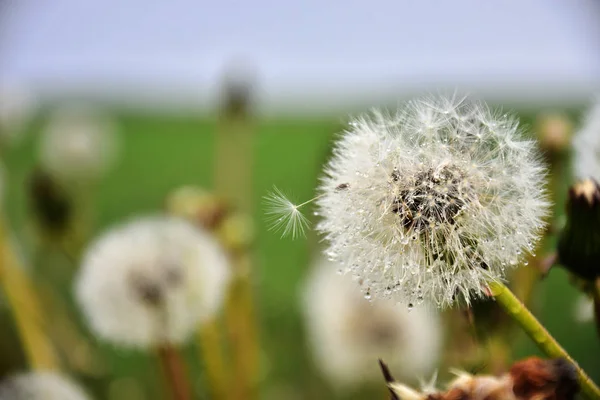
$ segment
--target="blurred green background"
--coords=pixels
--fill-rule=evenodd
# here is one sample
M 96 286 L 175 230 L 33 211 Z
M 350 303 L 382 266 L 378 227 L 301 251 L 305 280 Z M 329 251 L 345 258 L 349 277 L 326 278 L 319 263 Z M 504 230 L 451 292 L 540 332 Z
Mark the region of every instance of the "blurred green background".
M 260 344 L 261 350 L 260 381 L 261 399 L 358 399 L 380 393 L 377 398 L 385 398 L 383 386 L 356 393 L 336 393 L 319 374 L 313 362 L 306 338 L 299 301 L 301 285 L 309 267 L 316 240 L 313 236 L 292 241 L 268 230 L 261 205 L 261 198 L 275 185 L 298 199 L 308 199 L 313 195 L 322 164 L 326 158 L 333 135 L 342 128 L 345 116 L 313 118 L 271 118 L 254 121 L 255 142 L 251 150 L 255 155 L 253 192 L 254 216 L 257 226 L 254 285 L 260 324 Z M 121 150 L 116 164 L 98 186 L 94 198 L 95 218 L 93 231 L 99 232 L 113 224 L 133 216 L 160 211 L 169 192 L 183 185 L 195 184 L 212 189 L 215 140 L 218 122 L 216 117 L 179 114 L 157 114 L 112 110 L 121 138 Z M 593 323 L 578 323 L 574 321 L 573 310 L 578 291 L 569 283 L 565 271 L 556 267 L 537 287 L 534 302 L 534 312 L 556 338 L 596 380 L 600 381 L 600 341 Z M 5 211 L 16 236 L 22 243 L 28 261 L 33 260 L 30 235 L 31 215 L 28 209 L 26 187 L 29 176 L 37 162 L 38 132 L 45 122 L 47 113 L 42 112 L 31 123 L 24 141 L 4 155 L 7 185 Z M 157 399 L 162 397 L 160 370 L 154 356 L 139 352 L 117 349 L 104 343 L 97 343 L 107 360 L 106 373 L 94 378 L 75 372 L 76 376 L 100 399 L 109 398 L 109 389 L 114 382 L 127 377 L 139 382 L 142 398 Z M 2 357 L 2 374 L 26 368 L 8 308 L 2 306 L 0 310 L 3 326 L 1 351 L 11 357 Z M 195 343 L 186 346 L 186 357 L 191 367 L 190 375 L 199 398 L 207 398 L 204 373 Z M 521 334 L 513 344 L 515 358 L 541 354 L 527 337 Z M 523 124 L 532 126 L 535 109 L 521 113 Z M 33 272 L 48 268 L 47 259 L 37 257 Z M 68 292 L 71 287 L 59 287 L 60 291 Z M 562 193 L 558 208 L 565 197 Z M 440 371 L 441 378 L 448 376 Z

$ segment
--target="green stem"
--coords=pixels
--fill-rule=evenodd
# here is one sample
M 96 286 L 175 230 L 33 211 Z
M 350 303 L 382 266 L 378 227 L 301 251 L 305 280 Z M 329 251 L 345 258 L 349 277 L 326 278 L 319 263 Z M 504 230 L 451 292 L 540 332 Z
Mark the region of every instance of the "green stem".
M 600 389 L 577 363 L 555 339 L 550 334 L 545 328 L 512 292 L 503 284 L 499 282 L 489 282 L 488 284 L 492 295 L 498 303 L 521 327 L 536 344 L 548 357 L 565 359 L 573 365 L 577 372 L 579 384 L 582 391 L 589 400 L 600 400 Z
M 598 335 L 600 336 L 600 278 L 597 278 L 594 283 L 593 286 L 593 299 L 594 315 L 595 323 Z

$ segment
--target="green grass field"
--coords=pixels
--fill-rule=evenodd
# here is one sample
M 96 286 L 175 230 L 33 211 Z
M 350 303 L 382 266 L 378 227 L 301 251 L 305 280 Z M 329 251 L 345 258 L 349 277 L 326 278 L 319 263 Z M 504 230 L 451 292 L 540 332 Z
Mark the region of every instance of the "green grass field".
M 368 391 L 353 395 L 335 394 L 318 373 L 311 361 L 299 304 L 300 286 L 310 265 L 311 253 L 317 250 L 317 239 L 313 237 L 293 241 L 268 231 L 261 208 L 261 197 L 275 185 L 299 199 L 307 199 L 311 197 L 332 136 L 340 127 L 343 121 L 343 117 L 325 119 L 275 119 L 257 122 L 255 147 L 251 151 L 255 153 L 254 188 L 253 197 L 258 236 L 255 261 L 255 292 L 258 303 L 262 354 L 261 363 L 261 399 L 304 399 L 367 398 Z M 125 113 L 116 113 L 121 133 L 121 151 L 117 164 L 100 184 L 96 197 L 96 232 L 129 217 L 161 210 L 165 196 L 174 189 L 187 183 L 212 188 L 216 120 L 208 118 Z M 564 270 L 556 269 L 539 285 L 535 300 L 535 312 L 548 329 L 596 380 L 600 380 L 600 340 L 595 331 L 593 323 L 579 324 L 574 322 L 572 313 L 576 291 L 569 283 Z M 101 399 L 107 398 L 109 383 L 118 378 L 130 377 L 139 382 L 145 399 L 161 399 L 159 368 L 153 357 L 136 351 L 118 350 L 99 342 L 102 353 L 107 357 L 109 373 L 99 378 L 79 377 Z M 9 183 L 5 209 L 18 238 L 27 243 L 29 220 L 25 183 L 35 163 L 36 147 L 35 135 L 31 133 L 21 145 L 7 154 L 4 161 Z M 192 367 L 192 379 L 198 393 L 205 393 L 202 368 L 194 343 L 186 347 L 186 357 Z M 528 338 L 521 334 L 514 344 L 515 358 L 539 353 Z M 2 338 L 13 346 L 18 346 L 10 318 L 4 306 L 1 320 L 9 326 Z M 13 348 L 11 361 L 14 367 L 24 368 L 23 359 Z M 385 393 L 382 386 L 374 391 L 380 399 Z M 41 125 L 42 117 L 31 128 L 32 133 Z M 44 269 L 44 259 L 39 259 L 36 269 Z M 4 350 L 11 345 L 2 344 Z M 69 291 L 68 286 L 59 290 Z

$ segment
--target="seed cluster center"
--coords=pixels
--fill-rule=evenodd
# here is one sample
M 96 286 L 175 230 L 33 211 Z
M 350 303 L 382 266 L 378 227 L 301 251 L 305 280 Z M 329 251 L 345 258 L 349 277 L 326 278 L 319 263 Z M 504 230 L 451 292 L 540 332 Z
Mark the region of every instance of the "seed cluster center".
M 444 165 L 435 169 L 431 168 L 408 176 L 403 176 L 398 170 L 394 170 L 391 175 L 391 182 L 394 192 L 391 207 L 391 211 L 399 217 L 400 223 L 406 230 L 420 233 L 426 230 L 430 230 L 440 224 L 455 224 L 457 215 L 468 205 L 469 200 L 472 196 L 470 186 L 465 182 L 464 175 L 460 168 L 450 165 Z

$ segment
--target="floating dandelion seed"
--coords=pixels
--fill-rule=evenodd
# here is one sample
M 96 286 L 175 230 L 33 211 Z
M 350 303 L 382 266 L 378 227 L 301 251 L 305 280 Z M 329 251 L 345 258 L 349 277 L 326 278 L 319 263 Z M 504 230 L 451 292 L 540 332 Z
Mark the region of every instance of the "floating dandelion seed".
M 284 195 L 278 188 L 274 187 L 271 193 L 264 197 L 266 212 L 270 225 L 270 230 L 282 232 L 282 237 L 290 236 L 296 238 L 305 234 L 305 231 L 311 222 L 301 213 L 300 208 L 315 200 L 310 200 L 300 204 L 295 204 Z
M 316 201 L 320 221 L 317 228 L 329 244 L 325 254 L 361 282 L 363 292 L 374 298 L 395 298 L 415 306 L 427 299 L 442 307 L 461 301 L 468 304 L 472 298 L 483 296 L 490 281 L 502 280 L 506 269 L 516 267 L 525 253 L 533 250 L 545 225 L 543 220 L 549 209 L 544 183 L 546 172 L 533 141 L 523 139 L 517 119 L 510 115 L 494 113 L 484 104 L 461 98 L 432 98 L 412 100 L 392 115 L 377 111 L 353 120 L 335 145 L 332 158 L 326 166 Z M 289 202 L 280 192 L 276 192 L 281 214 L 296 217 L 299 207 Z M 289 218 L 280 220 L 286 228 Z

